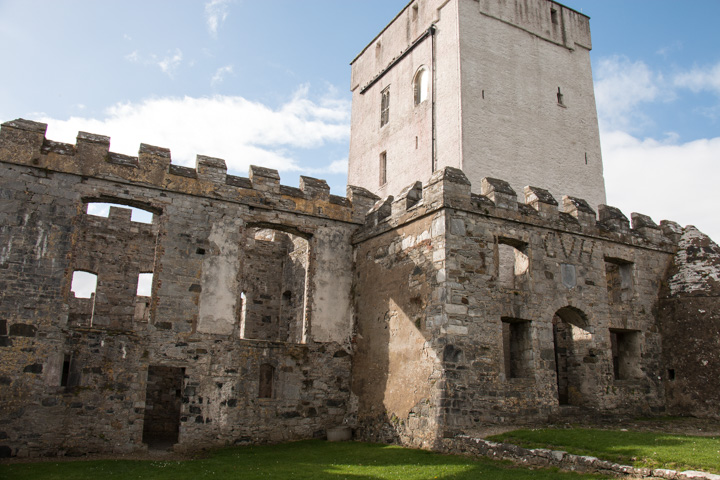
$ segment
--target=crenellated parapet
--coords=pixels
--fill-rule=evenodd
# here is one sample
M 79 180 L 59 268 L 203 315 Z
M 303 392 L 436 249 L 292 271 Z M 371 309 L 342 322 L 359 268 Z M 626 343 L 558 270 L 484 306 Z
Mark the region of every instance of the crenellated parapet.
M 279 171 L 250 165 L 248 178 L 228 174 L 226 162 L 222 159 L 197 154 L 195 169 L 173 164 L 169 149 L 141 143 L 137 157 L 110 152 L 110 137 L 80 131 L 74 145 L 46 139 L 47 124 L 21 119 L 5 122 L 0 129 L 0 161 L 68 174 L 153 187 L 165 190 L 247 204 L 257 208 L 282 210 L 361 224 L 377 198 L 366 190 L 358 187 L 349 187 L 347 197 L 332 195 L 326 181 L 304 176 L 300 177 L 299 188 L 281 185 Z
M 682 230 L 675 222 L 663 220 L 659 226 L 647 215 L 632 212 L 630 221 L 616 206 L 600 205 L 596 213 L 585 199 L 564 195 L 560 203 L 547 189 L 531 186 L 524 187 L 524 202 L 519 202 L 517 194 L 507 181 L 489 177 L 483 178 L 480 186 L 481 194 L 471 193 L 471 183 L 460 169 L 446 167 L 435 172 L 426 185 L 416 182 L 405 188 L 397 198 L 389 197 L 377 201 L 367 215 L 364 228 L 356 234 L 356 241 L 361 241 L 443 208 L 453 208 L 495 218 L 584 235 L 603 238 L 633 245 L 669 249 L 673 249 Z

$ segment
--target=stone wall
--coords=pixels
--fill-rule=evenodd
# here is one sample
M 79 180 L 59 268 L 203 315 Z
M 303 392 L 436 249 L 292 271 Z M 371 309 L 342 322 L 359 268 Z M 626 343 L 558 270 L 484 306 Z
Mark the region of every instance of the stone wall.
M 278 172 L 251 166 L 249 178 L 226 175 L 223 160 L 199 157 L 196 170 L 172 165 L 168 150 L 142 145 L 138 158 L 110 153 L 108 138 L 80 132 L 76 146 L 47 141 L 43 124 L 19 120 L 3 124 L 0 134 L 0 395 L 0 454 L 24 456 L 135 451 L 157 442 L 174 442 L 176 451 L 216 445 L 271 442 L 315 437 L 342 423 L 354 425 L 360 439 L 443 449 L 443 438 L 472 433 L 487 424 L 539 421 L 578 414 L 683 414 L 717 417 L 717 287 L 720 282 L 719 247 L 695 229 L 633 213 L 630 220 L 616 208 L 600 204 L 597 214 L 585 200 L 567 195 L 559 202 L 545 188 L 525 187 L 523 203 L 507 181 L 485 177 L 474 194 L 466 174 L 449 166 L 381 201 L 365 189 L 348 186 L 348 199 L 331 195 L 324 181 L 301 176 L 300 189 L 280 185 Z M 97 286 L 89 298 L 80 298 L 72 279 L 79 271 L 97 275 Z M 150 294 L 138 295 L 139 274 L 153 274 Z M 106 219 L 87 212 L 97 202 L 113 204 Z M 150 223 L 136 222 L 127 207 L 140 208 L 153 217 Z
M 693 227 L 688 227 L 684 231 L 674 230 L 679 239 L 679 248 L 675 256 L 662 292 L 660 303 L 661 332 L 665 340 L 663 347 L 663 360 L 666 370 L 663 375 L 668 401 L 668 411 L 674 415 L 686 415 L 690 412 L 694 415 L 719 418 L 720 390 L 718 383 L 720 372 L 720 250 L 716 243 Z
M 544 421 L 551 417 L 588 411 L 654 415 L 665 411 L 661 340 L 657 316 L 658 292 L 675 249 L 675 240 L 645 215 L 632 214 L 633 224 L 615 208 L 601 205 L 598 217 L 584 200 L 565 196 L 561 205 L 544 189 L 527 187 L 523 204 L 507 182 L 486 177 L 481 184 L 482 195 L 471 194 L 471 184 L 460 170 L 449 168 L 436 172 L 427 185 L 413 184 L 397 197 L 377 202 L 355 239 L 357 246 L 357 351 L 354 361 L 354 390 L 365 395 L 360 401 L 360 424 L 378 438 L 391 438 L 412 444 L 430 443 L 444 436 L 470 432 L 487 424 L 522 421 Z M 421 420 L 427 429 L 422 440 L 406 426 Z M 374 395 L 369 395 L 365 384 L 371 379 L 379 379 Z M 670 222 L 663 222 L 664 230 L 679 228 Z M 369 286 L 370 278 L 381 279 Z M 400 408 L 403 401 L 411 408 Z
M 157 431 L 168 429 L 146 409 L 176 394 L 180 400 L 176 450 L 240 442 L 267 442 L 316 437 L 346 419 L 350 395 L 352 253 L 349 238 L 374 200 L 366 191 L 350 189 L 351 199 L 332 196 L 324 181 L 303 177 L 299 189 L 280 185 L 277 172 L 252 166 L 249 179 L 227 175 L 223 161 L 199 156 L 196 170 L 172 165 L 168 150 L 142 144 L 138 158 L 108 152 L 109 138 L 80 132 L 76 146 L 45 140 L 45 125 L 19 120 L 3 124 L 0 134 L 0 267 L 2 273 L 0 351 L 0 443 L 8 454 L 24 456 L 90 452 L 125 452 L 143 448 L 143 425 L 154 424 Z M 258 320 L 250 337 L 243 338 L 241 326 L 243 289 L 270 308 Z M 89 298 L 75 298 L 71 281 L 76 270 L 97 274 L 96 292 Z M 157 393 L 158 381 L 148 381 L 148 371 L 173 371 L 180 391 Z M 151 297 L 137 297 L 138 273 L 153 273 Z M 108 219 L 86 213 L 89 203 L 113 203 Z M 141 208 L 152 214 L 152 224 L 133 222 L 126 206 Z M 254 238 L 257 231 L 272 232 L 271 237 Z M 251 236 L 256 247 L 246 246 Z

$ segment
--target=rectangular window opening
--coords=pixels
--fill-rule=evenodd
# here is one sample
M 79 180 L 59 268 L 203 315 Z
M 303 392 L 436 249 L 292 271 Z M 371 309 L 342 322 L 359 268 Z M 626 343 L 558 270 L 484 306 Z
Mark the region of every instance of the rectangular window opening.
M 531 322 L 526 320 L 502 317 L 502 324 L 503 350 L 504 358 L 505 374 L 507 379 L 531 377 L 532 372 L 532 365 L 533 357 L 532 353 L 531 326 Z
M 258 398 L 272 398 L 273 388 L 274 366 L 267 364 L 260 365 L 259 378 L 259 391 Z
M 559 22 L 558 17 L 558 13 L 557 9 L 553 8 L 551 10 L 551 20 L 553 25 L 558 25 Z
M 519 240 L 503 238 L 498 238 L 497 251 L 497 268 L 499 285 L 509 288 L 519 288 L 521 282 L 525 279 L 529 269 L 529 258 L 527 255 L 527 244 Z
M 153 273 L 141 273 L 138 275 L 138 279 L 136 295 L 148 297 L 152 296 L 152 289 Z
M 381 152 L 379 159 L 379 185 L 382 186 L 387 183 L 387 152 Z
M 609 303 L 614 304 L 630 301 L 633 295 L 633 263 L 623 259 L 607 257 L 605 258 L 606 278 Z
M 622 330 L 615 330 L 611 329 L 610 334 L 613 371 L 613 376 L 615 380 L 629 380 L 638 378 L 643 374 L 639 364 L 640 358 L 640 332 L 636 331 Z
M 389 87 L 386 87 L 381 93 L 381 119 L 380 126 L 382 127 L 386 125 L 389 121 L 389 114 L 390 94 Z

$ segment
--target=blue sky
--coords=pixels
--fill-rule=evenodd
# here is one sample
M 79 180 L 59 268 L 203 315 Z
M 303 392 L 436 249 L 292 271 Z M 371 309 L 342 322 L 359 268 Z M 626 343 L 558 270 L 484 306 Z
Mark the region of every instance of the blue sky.
M 111 136 L 111 150 L 136 156 L 140 142 L 171 148 L 174 163 L 194 166 L 196 153 L 224 158 L 232 173 L 246 176 L 249 163 L 280 169 L 283 184 L 297 186 L 299 174 L 326 178 L 334 193 L 344 195 L 350 119 L 349 62 L 406 4 L 406 0 L 157 0 L 153 1 L 27 0 L 0 0 L 0 62 L 4 74 L 0 83 L 0 122 L 22 117 L 49 123 L 48 138 L 73 143 L 78 130 Z M 594 47 L 592 57 L 609 203 L 622 209 L 628 217 L 634 211 L 695 226 L 720 240 L 720 223 L 713 204 L 715 185 L 720 177 L 720 38 L 716 24 L 720 14 L 720 1 L 632 0 L 568 0 L 563 3 L 590 16 Z

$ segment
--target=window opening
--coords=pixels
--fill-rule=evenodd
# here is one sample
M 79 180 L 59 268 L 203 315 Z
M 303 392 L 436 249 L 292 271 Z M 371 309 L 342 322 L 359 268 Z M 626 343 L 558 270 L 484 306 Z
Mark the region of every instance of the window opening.
M 551 20 L 553 25 L 558 25 L 559 21 L 558 20 L 558 12 L 555 8 L 551 9 Z
M 102 217 L 108 218 L 111 207 L 121 208 L 127 210 L 131 210 L 131 221 L 140 223 L 153 224 L 153 213 L 149 211 L 125 205 L 111 203 L 97 202 L 89 202 L 87 205 L 87 214 Z
M 564 96 L 561 91 L 561 89 L 562 88 L 558 87 L 557 98 L 557 102 L 559 106 L 565 106 L 564 101 Z
M 631 300 L 633 295 L 632 287 L 633 279 L 633 263 L 622 259 L 605 257 L 606 278 L 609 302 L 612 304 L 624 302 Z
M 152 292 L 153 273 L 140 273 L 138 276 L 137 292 L 136 293 L 137 296 L 141 296 L 150 297 Z
M 380 126 L 382 127 L 389 122 L 390 95 L 389 87 L 386 87 L 381 93 L 381 117 Z
M 241 271 L 239 275 L 237 315 L 239 316 L 239 338 L 296 343 L 305 343 L 306 321 L 306 292 L 309 258 L 309 243 L 307 238 L 293 233 L 272 228 L 250 227 L 244 232 L 244 245 L 242 252 Z
M 568 306 L 562 308 L 556 312 L 552 320 L 556 375 L 558 392 L 558 400 L 560 405 L 571 405 L 582 406 L 584 402 L 583 391 L 583 383 L 587 380 L 591 373 L 586 367 L 585 358 L 589 356 L 594 356 L 591 349 L 592 335 L 589 329 L 587 318 L 582 311 L 573 307 Z
M 259 391 L 258 398 L 272 398 L 273 387 L 274 367 L 268 364 L 261 364 L 259 372 Z
M 497 263 L 499 284 L 504 287 L 511 288 L 519 288 L 529 269 L 529 259 L 526 254 L 527 244 L 518 240 L 502 238 L 498 238 L 497 251 L 498 262 Z
M 387 152 L 381 152 L 379 159 L 379 185 L 382 186 L 387 183 Z
M 502 317 L 502 331 L 505 374 L 507 379 L 529 377 L 532 372 L 532 359 L 533 361 L 531 335 L 531 321 Z
M 613 375 L 615 380 L 628 380 L 640 377 L 642 372 L 639 366 L 640 354 L 640 332 L 636 331 L 618 330 L 611 329 L 610 332 L 612 357 L 613 363 Z
M 412 8 L 412 19 L 413 21 L 417 21 L 418 20 L 419 12 L 419 8 L 418 4 L 414 4 Z
M 416 74 L 413 82 L 414 94 L 414 102 L 416 106 L 428 99 L 429 83 L 429 72 L 427 68 L 423 66 L 418 70 Z
M 75 298 L 93 298 L 97 287 L 97 275 L 93 273 L 78 270 L 73 272 L 71 290 L 74 294 Z

